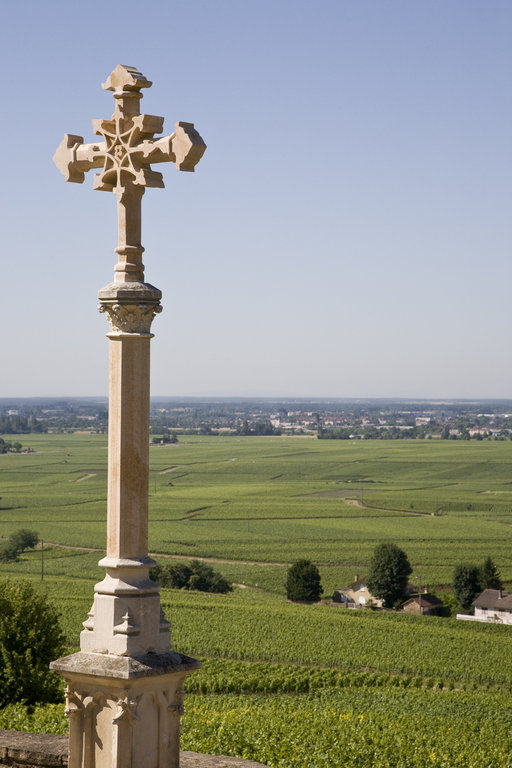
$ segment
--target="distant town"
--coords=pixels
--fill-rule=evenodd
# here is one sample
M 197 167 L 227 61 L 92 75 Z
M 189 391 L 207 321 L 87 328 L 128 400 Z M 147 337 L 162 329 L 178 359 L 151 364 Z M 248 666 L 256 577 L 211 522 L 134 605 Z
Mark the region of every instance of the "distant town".
M 404 439 L 499 440 L 512 439 L 512 400 L 425 400 L 363 399 L 173 398 L 156 397 L 151 400 L 150 430 L 155 441 L 184 434 L 223 435 L 307 435 L 321 439 Z M 33 432 L 106 432 L 108 425 L 108 401 L 103 397 L 79 398 L 0 398 L 0 433 L 10 435 L 25 434 Z

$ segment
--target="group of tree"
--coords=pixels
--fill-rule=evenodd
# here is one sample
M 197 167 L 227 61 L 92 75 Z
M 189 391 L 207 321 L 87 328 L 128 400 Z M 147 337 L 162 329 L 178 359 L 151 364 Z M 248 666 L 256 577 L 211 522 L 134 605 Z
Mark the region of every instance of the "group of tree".
M 38 542 L 38 533 L 27 529 L 19 529 L 10 535 L 8 539 L 0 544 L 0 562 L 9 562 L 16 561 L 25 550 L 34 548 Z
M 278 436 L 282 434 L 281 429 L 275 428 L 270 421 L 256 421 L 250 424 L 247 420 L 244 420 L 241 425 L 236 429 L 234 434 L 246 436 Z
M 0 454 L 13 453 L 19 453 L 23 450 L 23 446 L 19 441 L 14 441 L 6 440 L 0 437 Z
M 178 442 L 178 438 L 176 432 L 170 432 L 168 428 L 163 427 L 161 436 L 156 435 L 152 437 L 152 444 L 174 444 Z
M 184 563 L 157 565 L 150 570 L 150 578 L 164 587 L 193 590 L 215 593 L 226 593 L 232 591 L 232 586 L 220 573 L 215 571 L 212 567 L 198 560 L 192 560 L 188 565 Z
M 503 585 L 499 571 L 496 565 L 489 555 L 482 565 L 468 564 L 460 564 L 455 567 L 453 581 L 453 586 L 456 598 L 461 607 L 464 611 L 468 611 L 477 595 L 485 589 L 502 589 Z
M 385 428 L 380 428 L 372 425 L 363 427 L 358 426 L 346 427 L 335 427 L 329 428 L 319 427 L 317 435 L 318 439 L 336 439 L 334 440 L 359 439 L 395 440 L 400 439 L 421 439 L 429 437 L 432 431 L 429 432 L 425 426 L 413 427 L 402 429 L 398 426 L 393 425 Z
M 0 417 L 0 434 L 28 434 L 34 432 L 41 433 L 47 431 L 47 427 L 32 417 L 26 417 L 19 415 L 12 415 L 2 414 Z

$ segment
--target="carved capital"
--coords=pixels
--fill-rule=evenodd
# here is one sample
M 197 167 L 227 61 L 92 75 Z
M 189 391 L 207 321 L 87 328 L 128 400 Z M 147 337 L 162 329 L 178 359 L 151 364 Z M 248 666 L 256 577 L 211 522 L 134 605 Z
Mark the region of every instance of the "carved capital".
M 111 332 L 123 334 L 149 334 L 151 326 L 154 316 L 162 311 L 162 306 L 158 303 L 141 302 L 136 304 L 102 303 L 99 306 L 99 312 L 107 314 Z

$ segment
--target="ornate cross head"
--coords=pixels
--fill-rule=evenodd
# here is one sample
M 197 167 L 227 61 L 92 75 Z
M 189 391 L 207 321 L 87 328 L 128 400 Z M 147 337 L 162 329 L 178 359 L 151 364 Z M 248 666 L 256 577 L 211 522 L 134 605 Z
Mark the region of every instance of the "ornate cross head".
M 95 175 L 93 188 L 106 191 L 114 191 L 119 198 L 128 185 L 144 187 L 164 187 L 162 174 L 151 170 L 150 164 L 169 161 L 174 162 L 180 171 L 193 171 L 206 149 L 206 145 L 192 123 L 176 122 L 173 135 L 154 140 L 153 134 L 163 132 L 164 117 L 140 114 L 139 103 L 142 96 L 141 89 L 150 87 L 152 83 L 134 67 L 118 65 L 103 85 L 104 89 L 112 91 L 116 102 L 116 108 L 111 120 L 97 119 L 92 120 L 94 132 L 104 138 L 104 142 L 85 144 L 82 136 L 66 134 L 55 154 L 53 159 L 66 181 L 83 183 L 86 172 L 92 168 L 102 168 L 101 172 Z
M 83 183 L 86 172 L 95 167 L 102 170 L 94 176 L 94 189 L 114 192 L 118 200 L 119 232 L 118 253 L 120 257 L 116 270 L 116 282 L 141 280 L 143 276 L 142 254 L 143 250 L 140 240 L 141 219 L 140 210 L 141 199 L 146 187 L 164 187 L 162 174 L 151 169 L 151 163 L 174 162 L 180 171 L 194 171 L 207 146 L 191 122 L 176 122 L 173 135 L 154 139 L 154 134 L 163 132 L 164 117 L 140 114 L 141 89 L 150 87 L 152 83 L 134 67 L 118 65 L 103 85 L 104 89 L 112 91 L 117 105 L 111 119 L 96 119 L 92 121 L 95 133 L 103 138 L 101 142 L 85 144 L 82 136 L 66 133 L 53 158 L 66 181 Z

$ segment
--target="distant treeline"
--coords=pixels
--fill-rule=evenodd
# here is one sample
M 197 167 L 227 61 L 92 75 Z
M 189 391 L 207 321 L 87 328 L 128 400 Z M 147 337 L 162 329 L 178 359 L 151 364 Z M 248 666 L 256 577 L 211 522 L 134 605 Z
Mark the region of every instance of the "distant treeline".
M 497 435 L 490 432 L 486 435 L 479 433 L 470 436 L 468 429 L 464 427 L 456 434 L 450 431 L 448 427 L 435 430 L 429 429 L 424 426 L 401 429 L 395 425 L 384 429 L 370 426 L 362 429 L 356 428 L 320 428 L 317 435 L 318 439 L 346 440 L 351 439 L 377 439 L 386 440 L 409 439 L 424 439 L 437 438 L 455 440 L 467 440 L 471 439 L 480 440 L 487 438 L 495 440 L 512 439 L 511 435 L 505 430 Z
M 3 416 L 0 416 L 0 434 L 28 434 L 32 432 L 42 433 L 47 432 L 47 428 L 33 418 L 16 415 L 7 415 Z

